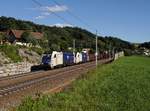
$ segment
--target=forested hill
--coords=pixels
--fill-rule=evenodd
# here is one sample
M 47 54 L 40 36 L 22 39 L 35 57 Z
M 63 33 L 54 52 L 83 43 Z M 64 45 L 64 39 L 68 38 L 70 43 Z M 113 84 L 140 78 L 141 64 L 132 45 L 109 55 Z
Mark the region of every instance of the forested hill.
M 144 47 L 148 49 L 150 49 L 150 42 L 145 42 L 139 45 L 139 49 L 140 47 Z
M 8 17 L 2 17 L 4 16 L 0 17 L 0 31 L 11 29 L 26 30 L 28 30 L 36 32 L 40 32 L 44 34 L 44 40 L 46 39 L 48 42 L 47 46 L 45 43 L 43 46 L 44 47 L 48 50 L 68 50 L 68 47 L 72 47 L 73 41 L 75 38 L 76 42 L 76 47 L 79 51 L 80 50 L 83 48 L 90 48 L 94 50 L 95 48 L 95 35 L 92 33 L 86 30 L 76 27 L 66 27 L 62 28 L 58 27 L 53 27 L 42 25 L 36 24 L 30 21 L 18 20 L 14 18 Z M 124 41 L 120 39 L 109 36 L 110 37 L 100 37 L 99 35 L 98 40 L 98 44 L 99 50 L 105 50 L 109 48 L 113 48 L 126 49 L 132 49 L 133 47 L 134 46 L 130 43 L 126 41 Z

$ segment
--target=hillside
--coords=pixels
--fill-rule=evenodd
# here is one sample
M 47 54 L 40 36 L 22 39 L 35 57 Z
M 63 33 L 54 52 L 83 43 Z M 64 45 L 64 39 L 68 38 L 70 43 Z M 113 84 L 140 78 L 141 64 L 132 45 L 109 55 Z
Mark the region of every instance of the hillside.
M 83 48 L 91 48 L 94 52 L 95 48 L 95 34 L 92 33 L 84 29 L 83 29 L 76 27 L 66 27 L 62 28 L 58 27 L 53 27 L 42 25 L 36 24 L 30 21 L 18 20 L 14 18 L 8 17 L 2 17 L 4 16 L 0 17 L 0 31 L 2 31 L 10 29 L 25 30 L 29 30 L 35 32 L 40 32 L 44 34 L 44 38 L 42 44 L 40 41 L 39 43 L 43 48 L 43 49 L 47 51 L 58 50 L 68 50 L 68 47 L 72 47 L 73 41 L 75 38 L 76 42 L 76 48 L 77 50 L 81 50 Z M 133 47 L 134 46 L 130 43 L 126 41 L 116 38 L 109 36 L 110 37 L 105 37 L 99 36 L 98 39 L 98 46 L 100 51 L 106 50 L 111 48 L 111 49 L 115 48 L 122 49 L 132 49 Z M 48 43 L 46 42 L 48 39 Z
M 141 44 L 140 43 L 139 48 L 143 47 L 149 49 L 150 49 L 150 42 L 145 42 Z
M 30 48 L 18 46 L 10 45 L 1 45 L 0 48 L 0 66 L 4 65 L 5 64 L 19 62 L 24 62 L 29 61 L 27 62 L 32 63 L 39 64 L 40 62 L 41 55 L 43 52 L 41 49 L 37 48 Z

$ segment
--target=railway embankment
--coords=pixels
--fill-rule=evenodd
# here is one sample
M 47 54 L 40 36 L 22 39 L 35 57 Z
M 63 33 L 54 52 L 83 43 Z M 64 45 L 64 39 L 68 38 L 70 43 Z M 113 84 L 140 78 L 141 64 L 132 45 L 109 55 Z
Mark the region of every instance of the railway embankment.
M 31 70 L 31 66 L 35 65 L 34 64 L 27 62 L 19 62 L 17 63 L 3 64 L 4 65 L 0 67 L 0 77 L 14 75 L 18 74 L 27 73 L 31 71 L 30 68 Z
M 30 70 L 31 66 L 36 65 L 40 63 L 41 55 L 40 56 L 39 51 L 41 51 L 41 49 L 35 50 L 33 50 L 33 48 L 19 46 L 11 45 L 0 45 L 0 77 L 5 76 L 18 74 L 30 72 Z

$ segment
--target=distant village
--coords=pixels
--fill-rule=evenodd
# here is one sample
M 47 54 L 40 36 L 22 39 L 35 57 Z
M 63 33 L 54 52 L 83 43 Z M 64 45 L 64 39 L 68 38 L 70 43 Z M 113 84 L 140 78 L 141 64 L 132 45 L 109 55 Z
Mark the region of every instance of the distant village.
M 140 48 L 140 49 L 144 56 L 145 55 L 146 56 L 150 56 L 150 49 L 148 49 L 144 47 L 142 48 Z

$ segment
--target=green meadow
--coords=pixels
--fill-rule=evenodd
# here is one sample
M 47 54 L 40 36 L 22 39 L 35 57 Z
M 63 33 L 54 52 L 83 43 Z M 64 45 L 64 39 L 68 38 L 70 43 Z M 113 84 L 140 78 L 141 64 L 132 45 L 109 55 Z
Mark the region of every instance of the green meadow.
M 117 60 L 109 64 L 98 66 L 97 70 L 94 70 L 90 71 L 84 76 L 77 80 L 72 83 L 72 85 L 63 91 L 59 93 L 46 95 L 42 95 L 38 97 L 33 99 L 30 97 L 26 98 L 19 107 L 16 108 L 17 111 L 150 111 L 150 58 L 146 57 L 135 56 L 131 56 L 129 57 L 124 57 Z

